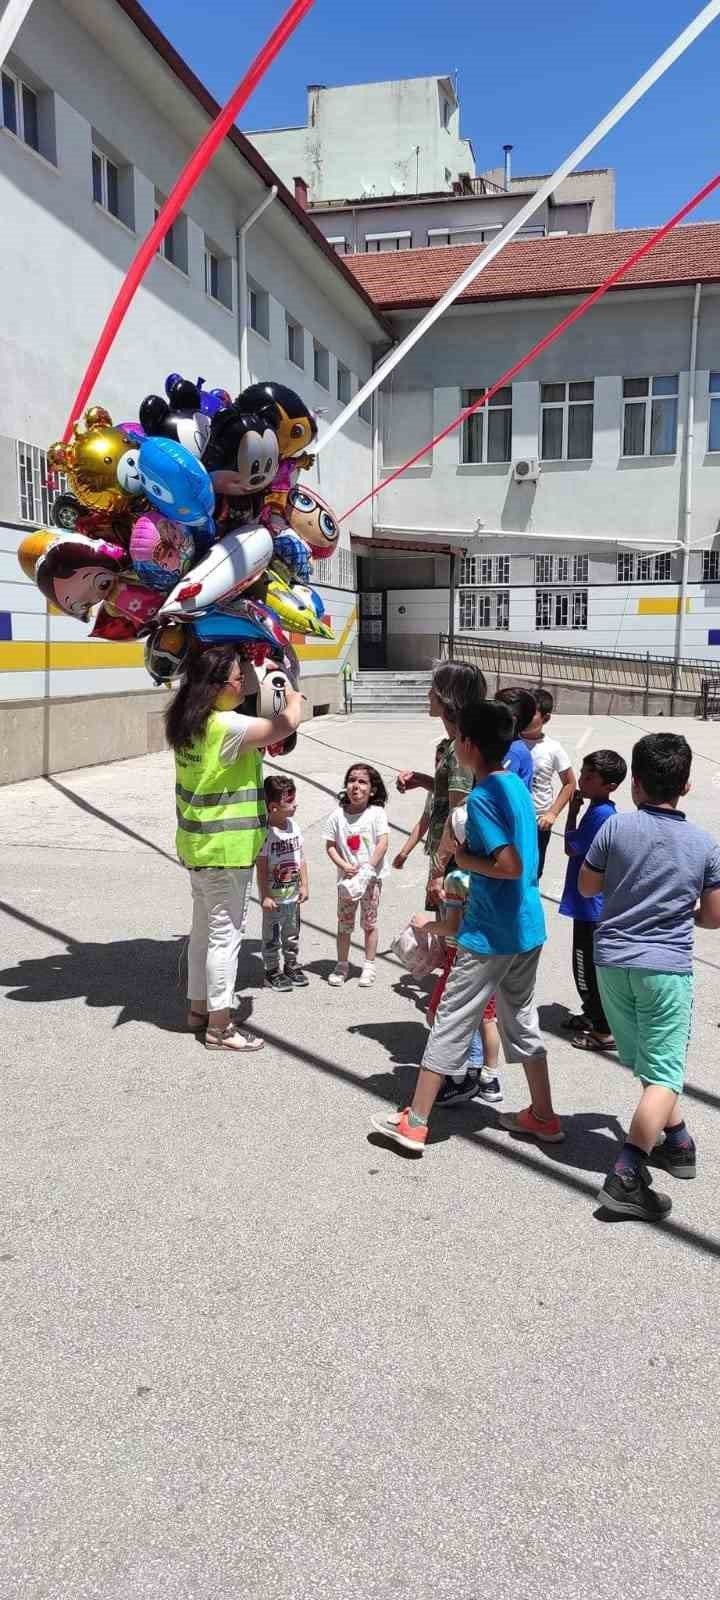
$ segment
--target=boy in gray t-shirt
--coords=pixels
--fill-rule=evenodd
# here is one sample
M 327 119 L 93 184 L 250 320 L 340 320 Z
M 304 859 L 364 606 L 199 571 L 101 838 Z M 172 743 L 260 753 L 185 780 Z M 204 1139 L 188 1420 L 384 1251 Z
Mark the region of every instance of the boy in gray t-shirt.
M 632 1068 L 644 1087 L 625 1143 L 598 1197 L 607 1209 L 653 1221 L 661 1220 L 672 1209 L 669 1197 L 654 1192 L 645 1163 L 649 1157 L 679 1178 L 694 1178 L 696 1169 L 695 1146 L 679 1110 L 692 1012 L 694 925 L 720 928 L 720 845 L 677 810 L 678 800 L 688 791 L 692 752 L 684 737 L 672 734 L 647 735 L 635 745 L 632 755 L 632 795 L 637 812 L 610 817 L 591 844 L 579 875 L 578 889 L 585 897 L 603 893 L 603 911 L 595 934 L 594 955 L 601 998 L 623 1063 Z M 664 1129 L 665 1139 L 658 1149 L 655 1144 Z

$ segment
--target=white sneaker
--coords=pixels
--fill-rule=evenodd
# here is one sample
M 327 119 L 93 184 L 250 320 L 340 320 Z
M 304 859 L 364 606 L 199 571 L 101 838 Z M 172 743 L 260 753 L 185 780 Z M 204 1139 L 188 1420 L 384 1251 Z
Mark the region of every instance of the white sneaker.
M 348 977 L 349 968 L 348 963 L 342 963 L 338 962 L 328 977 L 328 982 L 330 986 L 338 987 L 343 985 Z
M 374 964 L 371 962 L 366 962 L 363 967 L 359 981 L 359 987 L 369 987 L 374 984 L 376 976 Z

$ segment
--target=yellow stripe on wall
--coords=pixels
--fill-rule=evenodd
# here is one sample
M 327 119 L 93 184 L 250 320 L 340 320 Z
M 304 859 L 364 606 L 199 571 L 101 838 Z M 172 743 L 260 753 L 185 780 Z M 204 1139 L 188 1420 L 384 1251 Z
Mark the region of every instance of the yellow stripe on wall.
M 143 645 L 135 643 L 121 643 L 87 640 L 75 642 L 50 642 L 49 649 L 44 642 L 0 642 L 0 672 L 79 670 L 94 670 L 143 667 L 144 661 Z M 299 658 L 306 661 L 335 660 L 344 652 L 357 619 L 357 609 L 353 608 L 338 640 L 314 644 L 302 643 L 295 647 Z
M 96 641 L 74 642 L 53 642 L 47 647 L 44 642 L 15 642 L 0 642 L 0 672 L 91 669 L 96 670 L 112 668 L 143 666 L 143 646 L 136 643 L 120 643 Z
M 647 597 L 638 598 L 637 615 L 678 615 L 680 608 L 680 602 L 678 597 Z M 691 608 L 690 599 L 685 600 L 685 612 L 689 615 Z

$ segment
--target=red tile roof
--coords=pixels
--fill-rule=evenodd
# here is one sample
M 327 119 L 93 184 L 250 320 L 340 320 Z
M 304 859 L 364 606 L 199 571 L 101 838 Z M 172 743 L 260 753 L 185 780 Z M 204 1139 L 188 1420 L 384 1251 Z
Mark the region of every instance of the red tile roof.
M 653 228 L 511 242 L 460 297 L 461 302 L 485 301 L 586 292 L 596 287 L 653 234 Z M 480 252 L 477 244 L 347 256 L 345 262 L 382 311 L 433 305 Z M 630 271 L 619 288 L 720 281 L 720 222 L 679 226 Z

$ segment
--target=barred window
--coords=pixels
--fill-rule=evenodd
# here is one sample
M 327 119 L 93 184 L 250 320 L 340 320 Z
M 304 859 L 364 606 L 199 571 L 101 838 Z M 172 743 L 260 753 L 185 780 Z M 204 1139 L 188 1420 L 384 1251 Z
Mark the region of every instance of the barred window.
M 720 582 L 720 550 L 705 550 L 702 554 L 702 582 Z
M 491 585 L 505 585 L 510 583 L 510 557 L 506 555 L 479 556 L 463 557 L 460 566 L 460 586 Z
M 587 630 L 588 608 L 588 599 L 587 590 L 563 590 L 555 591 L 537 589 L 536 594 L 536 630 L 541 631 L 554 629 Z
M 487 593 L 472 591 L 461 591 L 459 595 L 459 627 L 461 631 L 472 632 L 485 629 L 505 630 L 509 629 L 509 592 Z
M 566 554 L 556 555 L 548 553 L 534 555 L 534 582 L 541 585 L 571 583 L 577 585 L 588 584 L 588 558 L 586 554 L 570 556 Z
M 52 521 L 52 508 L 59 495 L 67 491 L 67 482 L 63 473 L 50 473 L 46 452 L 38 447 L 18 440 L 17 445 L 17 457 L 19 520 L 36 525 L 49 525 Z M 52 481 L 48 482 L 49 475 Z
M 672 552 L 656 554 L 639 554 L 632 552 L 619 552 L 617 559 L 617 580 L 622 583 L 666 583 L 672 581 Z

